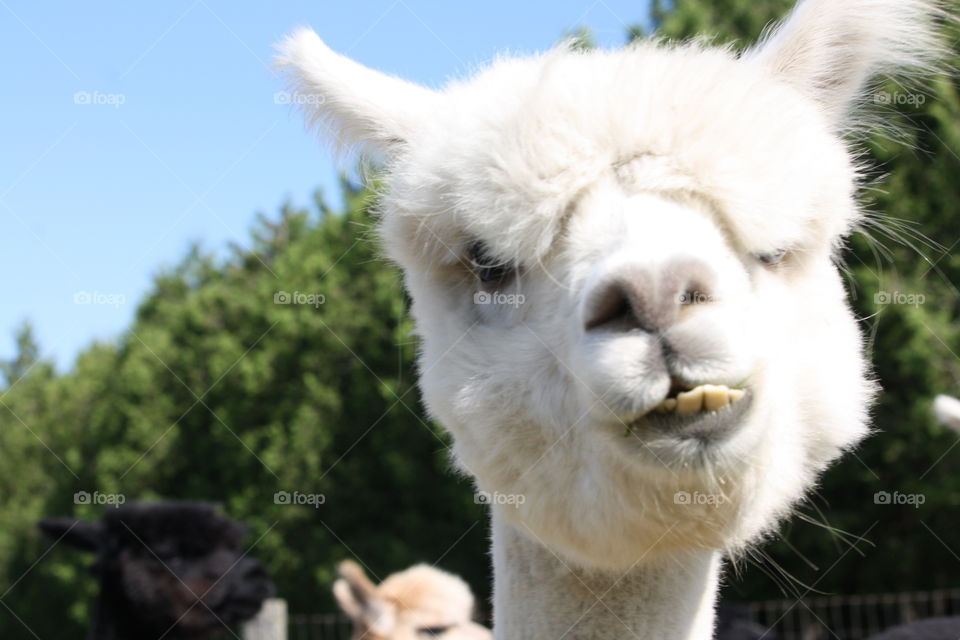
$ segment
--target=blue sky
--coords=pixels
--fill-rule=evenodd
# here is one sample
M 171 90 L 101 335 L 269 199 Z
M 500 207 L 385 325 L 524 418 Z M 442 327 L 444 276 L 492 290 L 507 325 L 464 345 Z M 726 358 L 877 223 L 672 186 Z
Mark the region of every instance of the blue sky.
M 337 204 L 336 167 L 323 147 L 305 131 L 300 116 L 273 98 L 282 85 L 269 69 L 273 43 L 297 25 L 312 25 L 332 47 L 368 65 L 435 87 L 499 53 L 547 49 L 565 32 L 584 25 L 592 29 L 601 45 L 616 46 L 623 43 L 627 26 L 644 20 L 649 0 L 490 0 L 480 3 L 415 0 L 366 0 L 352 3 L 290 0 L 279 3 L 238 3 L 215 0 L 182 0 L 146 3 L 105 0 L 93 3 L 0 0 L 0 39 L 4 61 L 3 118 L 0 123 L 0 239 L 0 268 L 6 275 L 0 313 L 0 359 L 13 355 L 13 330 L 26 319 L 34 325 L 43 353 L 65 369 L 89 342 L 114 338 L 131 322 L 137 303 L 158 271 L 179 261 L 194 240 L 211 250 L 222 250 L 231 242 L 245 243 L 256 212 L 275 213 L 284 201 L 306 206 L 318 186 Z

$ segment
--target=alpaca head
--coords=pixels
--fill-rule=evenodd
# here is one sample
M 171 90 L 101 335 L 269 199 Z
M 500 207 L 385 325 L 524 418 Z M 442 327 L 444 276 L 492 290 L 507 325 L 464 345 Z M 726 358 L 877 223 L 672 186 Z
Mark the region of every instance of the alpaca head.
M 429 409 L 453 434 L 457 461 L 493 499 L 498 513 L 524 534 L 585 567 L 627 567 L 640 559 L 692 549 L 736 549 L 755 539 L 785 515 L 828 463 L 863 436 L 871 387 L 861 353 L 861 338 L 835 264 L 839 248 L 858 222 L 857 167 L 844 135 L 864 131 L 867 121 L 858 108 L 877 75 L 926 70 L 937 54 L 935 6 L 928 0 L 806 0 L 756 47 L 739 55 L 726 48 L 642 43 L 617 51 L 556 50 L 542 56 L 499 60 L 473 78 L 434 92 L 367 69 L 329 50 L 312 31 L 301 31 L 283 43 L 280 60 L 313 123 L 331 126 L 340 143 L 385 160 L 381 236 L 390 256 L 403 268 L 421 345 L 421 387 Z
M 98 628 L 119 629 L 118 638 L 134 637 L 148 640 L 161 637 L 198 639 L 256 615 L 264 599 L 273 594 L 273 587 L 263 566 L 256 560 L 246 557 L 243 542 L 247 530 L 240 523 L 217 514 L 212 505 L 201 503 L 132 503 L 106 512 L 101 521 L 93 522 L 62 518 L 44 519 L 39 526 L 44 532 L 66 544 L 97 555 L 93 570 L 100 582 L 100 600 L 96 623 Z
M 378 585 L 374 585 L 359 566 L 351 561 L 344 561 L 339 568 L 340 578 L 334 583 L 333 592 L 340 607 L 351 619 L 354 625 L 353 638 L 357 640 L 425 640 L 431 638 L 446 640 L 489 640 L 490 632 L 471 621 L 474 599 L 470 589 L 460 578 L 426 565 L 418 565 L 390 576 Z

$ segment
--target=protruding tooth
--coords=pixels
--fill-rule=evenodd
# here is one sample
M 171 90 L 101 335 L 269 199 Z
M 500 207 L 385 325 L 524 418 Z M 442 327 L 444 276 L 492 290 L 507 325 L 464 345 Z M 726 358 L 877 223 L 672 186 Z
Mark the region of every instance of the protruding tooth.
M 677 406 L 677 400 L 674 398 L 667 398 L 662 402 L 660 406 L 665 408 L 665 412 L 672 412 L 676 410 Z
M 701 386 L 686 392 L 682 392 L 678 394 L 676 412 L 680 415 L 689 415 L 701 411 L 704 397 L 704 388 Z
M 703 385 L 704 407 L 705 411 L 715 411 L 722 408 L 728 404 L 729 394 L 730 390 L 725 386 L 719 385 Z
M 731 404 L 735 403 L 742 399 L 745 395 L 745 391 L 741 389 L 729 389 L 728 394 L 729 400 Z

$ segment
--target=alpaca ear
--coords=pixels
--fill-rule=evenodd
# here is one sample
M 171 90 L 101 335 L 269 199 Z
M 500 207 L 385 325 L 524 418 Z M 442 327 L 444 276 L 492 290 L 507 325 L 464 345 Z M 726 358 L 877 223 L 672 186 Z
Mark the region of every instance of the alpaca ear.
M 396 611 L 392 604 L 383 600 L 374 594 L 365 594 L 357 591 L 343 578 L 336 580 L 333 586 L 333 593 L 338 604 L 343 612 L 355 622 L 363 624 L 371 632 L 379 636 L 389 636 L 396 623 Z
M 373 634 L 387 637 L 391 635 L 396 623 L 396 609 L 393 604 L 378 596 L 376 592 L 376 586 L 369 580 L 361 567 L 351 560 L 345 560 L 337 567 L 340 578 L 334 583 L 333 590 L 335 598 L 343 611 L 354 620 L 363 623 Z
M 324 44 L 314 31 L 304 28 L 293 33 L 277 46 L 279 53 L 275 62 L 288 78 L 291 93 L 288 99 L 304 111 L 308 126 L 329 124 L 340 149 L 359 146 L 365 154 L 389 158 L 401 150 L 408 139 L 430 115 L 439 99 L 439 95 L 427 89 L 370 69 L 334 52 Z
M 357 620 L 361 618 L 363 613 L 363 607 L 354 596 L 353 592 L 347 582 L 342 579 L 337 579 L 333 585 L 333 593 L 338 605 L 345 614 L 353 620 Z
M 745 54 L 745 58 L 756 60 L 820 104 L 830 121 L 839 129 L 843 128 L 856 102 L 863 98 L 872 80 L 880 76 L 895 74 L 915 75 L 934 71 L 945 50 L 940 38 L 938 22 L 946 16 L 937 0 L 801 0 L 790 15 L 779 24 L 770 29 L 758 45 Z
M 103 524 L 96 522 L 92 522 L 62 517 L 60 518 L 50 518 L 42 520 L 38 523 L 38 527 L 47 535 L 75 548 L 86 551 L 97 551 L 103 534 Z
M 369 607 L 369 603 L 375 598 L 376 587 L 367 577 L 362 568 L 351 560 L 343 560 L 338 567 L 338 573 L 340 577 L 334 584 L 333 589 L 334 595 L 338 603 L 347 615 L 355 619 L 361 618 Z

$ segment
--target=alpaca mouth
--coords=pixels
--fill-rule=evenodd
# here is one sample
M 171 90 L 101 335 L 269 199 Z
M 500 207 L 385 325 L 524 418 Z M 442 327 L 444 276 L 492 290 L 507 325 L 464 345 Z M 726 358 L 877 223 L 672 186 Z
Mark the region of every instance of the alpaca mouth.
M 723 385 L 704 384 L 691 388 L 686 388 L 675 383 L 667 397 L 652 410 L 659 414 L 691 415 L 704 412 L 713 412 L 742 401 L 746 395 L 746 390 L 741 388 L 733 388 Z
M 675 384 L 665 399 L 652 410 L 628 424 L 627 433 L 637 436 L 645 434 L 683 439 L 694 439 L 702 442 L 715 441 L 729 435 L 742 422 L 752 402 L 752 393 L 746 388 L 729 387 L 725 385 L 704 384 L 693 387 Z

